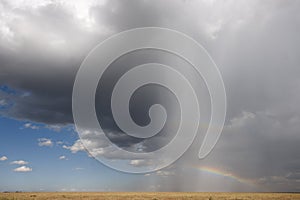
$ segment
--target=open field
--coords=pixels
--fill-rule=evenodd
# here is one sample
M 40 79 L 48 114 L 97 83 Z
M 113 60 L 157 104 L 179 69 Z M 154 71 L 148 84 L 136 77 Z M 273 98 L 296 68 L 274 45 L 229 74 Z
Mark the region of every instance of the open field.
M 18 199 L 23 200 L 32 199 L 43 200 L 74 199 L 76 200 L 81 199 L 94 200 L 98 199 L 117 200 L 136 200 L 140 199 L 153 200 L 183 200 L 187 199 L 192 200 L 196 199 L 199 200 L 282 200 L 300 200 L 300 194 L 282 193 L 184 193 L 154 192 L 150 193 L 136 192 L 94 192 L 84 193 L 71 192 L 67 193 L 61 192 L 54 192 L 52 193 L 0 193 L 0 200 L 5 200 Z

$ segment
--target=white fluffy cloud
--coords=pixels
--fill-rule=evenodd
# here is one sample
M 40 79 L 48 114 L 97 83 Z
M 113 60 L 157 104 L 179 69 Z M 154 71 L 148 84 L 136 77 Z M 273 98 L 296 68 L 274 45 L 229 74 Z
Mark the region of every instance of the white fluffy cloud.
M 139 159 L 134 159 L 136 160 L 132 160 L 128 163 L 131 165 L 136 167 L 147 166 L 151 164 L 150 162 L 149 164 L 149 160 Z
M 39 146 L 43 146 L 52 147 L 53 145 L 53 143 L 51 139 L 43 138 L 39 138 L 38 140 L 38 144 Z
M 8 159 L 6 156 L 2 156 L 1 158 L 0 156 L 0 161 L 4 161 Z
M 22 160 L 16 160 L 18 161 L 14 161 L 9 164 L 13 164 L 20 165 L 25 165 L 29 163 L 29 162 Z
M 79 151 L 84 151 L 85 149 L 83 145 L 80 140 L 78 140 L 71 146 L 63 145 L 63 148 L 66 149 L 70 150 L 72 153 L 77 153 Z
M 58 125 L 46 125 L 46 129 L 47 128 L 54 131 L 59 132 L 60 132 L 63 127 L 64 126 Z
M 66 156 L 63 155 L 59 157 L 59 160 L 67 160 Z
M 34 129 L 32 130 L 37 130 L 40 128 L 38 126 L 34 125 L 31 123 L 25 123 L 23 127 L 25 128 Z
M 23 166 L 16 168 L 12 171 L 19 172 L 31 172 L 32 170 L 32 168 L 26 166 Z

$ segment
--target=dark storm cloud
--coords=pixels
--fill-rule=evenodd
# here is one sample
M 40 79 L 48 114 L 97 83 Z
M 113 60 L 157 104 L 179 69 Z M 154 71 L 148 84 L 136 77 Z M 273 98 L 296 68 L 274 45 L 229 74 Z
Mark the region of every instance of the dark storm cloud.
M 35 8 L 12 8 L 7 2 L 1 2 L 4 14 L 8 13 L 10 18 L 5 21 L 5 26 L 11 35 L 7 34 L 9 38 L 5 40 L 5 32 L 0 46 L 1 50 L 0 56 L 1 68 L 1 75 L 0 84 L 8 86 L 16 90 L 18 90 L 28 93 L 21 98 L 13 98 L 14 106 L 4 114 L 9 116 L 21 119 L 43 122 L 51 124 L 61 124 L 72 123 L 71 104 L 71 96 L 74 78 L 82 60 L 90 49 L 94 40 L 101 37 L 100 33 L 96 38 L 96 33 L 91 33 L 87 31 L 78 22 L 74 15 L 67 10 L 60 4 L 51 3 Z
M 300 116 L 300 71 L 299 64 L 300 40 L 298 36 L 300 29 L 300 2 L 295 0 L 253 1 L 228 1 L 224 2 L 204 1 L 143 1 L 111 0 L 102 5 L 90 5 L 86 21 L 82 19 L 64 4 L 51 2 L 35 7 L 14 7 L 7 1 L 0 1 L 0 84 L 7 86 L 18 94 L 9 94 L 5 91 L 0 91 L 1 104 L 0 111 L 3 115 L 20 119 L 43 122 L 49 124 L 63 124 L 72 123 L 71 100 L 73 81 L 80 64 L 91 48 L 111 34 L 131 28 L 146 26 L 161 26 L 185 32 L 193 37 L 207 48 L 220 69 L 224 79 L 228 100 L 228 112 L 226 124 L 222 137 L 212 154 L 205 160 L 195 162 L 199 141 L 178 163 L 178 172 L 169 177 L 157 178 L 152 182 L 155 187 L 160 182 L 165 184 L 153 190 L 181 190 L 189 187 L 195 190 L 207 189 L 211 182 L 193 171 L 182 171 L 182 166 L 189 168 L 192 163 L 200 166 L 204 164 L 226 168 L 245 178 L 252 179 L 269 190 L 284 191 L 299 191 L 299 173 L 300 165 L 299 148 L 300 136 L 299 132 Z M 213 186 L 225 190 L 244 190 L 237 185 L 220 183 Z M 184 183 L 184 178 L 192 180 L 188 184 Z M 131 141 L 122 143 L 130 147 Z M 186 172 L 186 177 L 179 175 Z M 141 188 L 143 183 L 138 179 Z
M 4 18 L 4 27 L 9 31 L 2 37 L 4 38 L 0 44 L 1 51 L 0 55 L 1 67 L 1 75 L 0 84 L 7 85 L 15 89 L 26 91 L 29 95 L 21 99 L 16 98 L 13 108 L 5 114 L 16 118 L 56 124 L 72 123 L 71 102 L 71 97 L 73 82 L 77 71 L 83 59 L 92 48 L 96 44 L 108 36 L 107 29 L 111 33 L 130 28 L 144 26 L 163 26 L 162 19 L 166 16 L 171 19 L 175 13 L 165 13 L 168 9 L 168 4 L 153 4 L 147 1 L 111 1 L 105 6 L 99 6 L 95 5 L 90 8 L 91 19 L 96 21 L 92 28 L 86 28 L 76 15 L 66 8 L 64 4 L 52 2 L 41 5 L 36 8 L 26 7 L 19 7 L 15 8 L 8 3 L 10 2 L 2 1 L 1 5 L 3 12 L 11 14 L 13 19 L 8 19 Z

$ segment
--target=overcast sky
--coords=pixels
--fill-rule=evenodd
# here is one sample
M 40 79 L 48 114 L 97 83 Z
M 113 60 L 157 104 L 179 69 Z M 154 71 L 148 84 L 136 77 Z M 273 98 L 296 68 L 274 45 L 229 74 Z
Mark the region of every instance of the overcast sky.
M 0 171 L 0 190 L 93 190 L 206 191 L 300 191 L 300 55 L 300 0 L 276 0 L 254 1 L 238 0 L 233 1 L 197 0 L 163 0 L 140 0 L 80 1 L 54 0 L 44 1 L 0 0 Z M 184 156 L 170 167 L 154 173 L 143 175 L 129 175 L 109 169 L 93 159 L 85 152 L 73 128 L 72 105 L 72 89 L 76 74 L 82 61 L 92 48 L 108 37 L 123 30 L 147 26 L 155 26 L 169 28 L 188 34 L 205 47 L 219 68 L 223 78 L 227 94 L 227 109 L 226 123 L 221 137 L 216 147 L 210 155 L 203 160 L 197 160 L 198 142 L 194 144 Z M 126 138 L 116 138 L 118 145 L 130 147 L 139 142 Z M 127 65 L 131 63 L 130 59 L 123 62 Z M 28 185 L 28 180 L 36 181 Z M 131 163 L 137 165 L 142 163 Z

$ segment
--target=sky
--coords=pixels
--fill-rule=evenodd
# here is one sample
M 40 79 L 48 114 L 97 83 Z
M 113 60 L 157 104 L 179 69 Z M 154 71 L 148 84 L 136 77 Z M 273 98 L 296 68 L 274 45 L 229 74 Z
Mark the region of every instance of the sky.
M 152 0 L 71 1 L 59 0 L 40 1 L 36 0 L 0 0 L 0 191 L 221 191 L 244 192 L 260 191 L 271 192 L 300 192 L 300 106 L 300 56 L 300 2 L 296 0 L 270 0 L 262 1 L 230 0 L 226 1 L 204 0 L 168 0 L 164 1 Z M 76 74 L 83 60 L 96 45 L 110 36 L 121 31 L 146 26 L 154 26 L 168 28 L 180 31 L 192 37 L 206 49 L 217 65 L 222 75 L 226 90 L 227 100 L 227 112 L 225 124 L 221 137 L 213 151 L 205 159 L 197 160 L 200 137 L 196 140 L 186 153 L 177 161 L 167 168 L 148 174 L 129 174 L 116 171 L 105 166 L 89 155 L 84 149 L 74 128 L 72 112 L 72 89 Z M 168 57 L 150 51 L 136 53 L 125 58 L 121 58 L 113 65 L 132 65 L 140 59 L 164 59 Z M 141 142 L 121 135 L 112 135 L 111 139 L 124 148 L 131 149 Z M 136 95 L 136 100 L 148 104 L 157 101 L 155 94 L 167 91 L 157 88 L 147 96 L 142 91 Z M 143 117 L 138 103 L 132 112 L 136 114 L 136 120 L 141 124 L 147 123 L 147 118 Z M 110 130 L 116 128 L 108 121 L 100 114 L 99 120 Z M 119 76 L 108 71 L 105 78 L 109 84 Z M 163 103 L 175 105 L 171 95 L 165 95 Z M 96 105 L 97 109 L 107 109 L 108 105 Z M 121 159 L 121 155 L 109 155 L 114 159 Z M 146 163 L 132 162 L 137 166 Z

